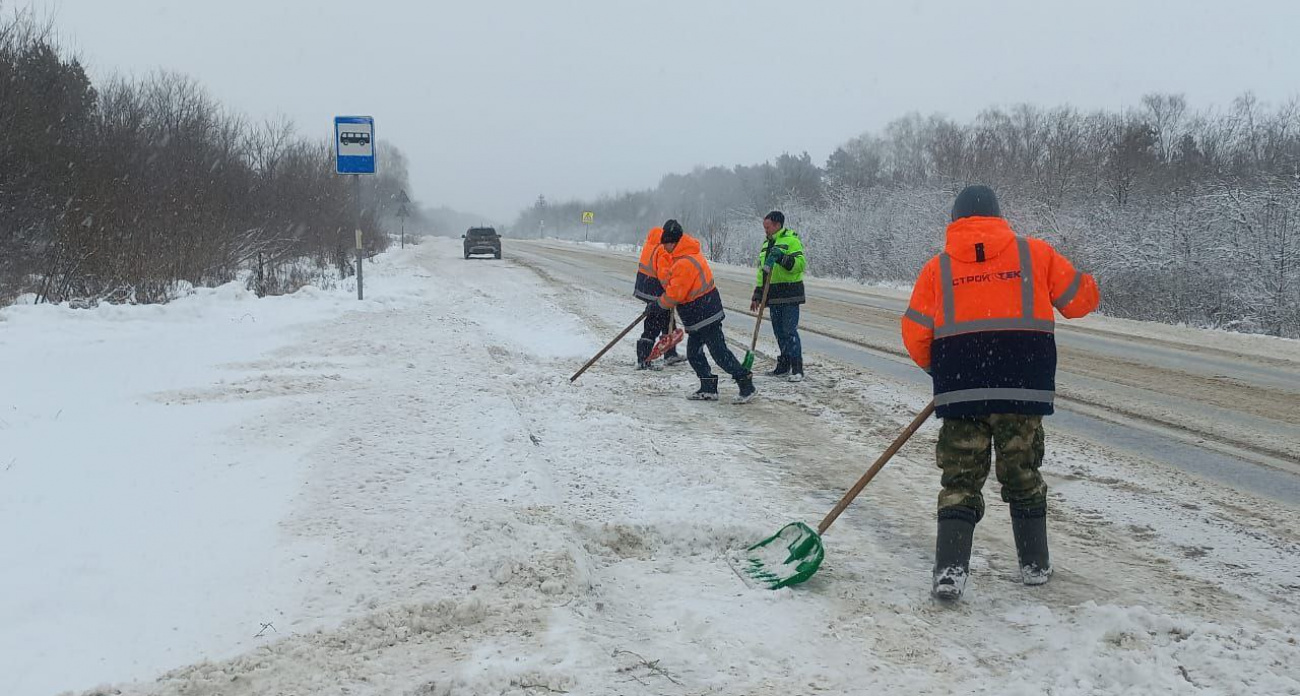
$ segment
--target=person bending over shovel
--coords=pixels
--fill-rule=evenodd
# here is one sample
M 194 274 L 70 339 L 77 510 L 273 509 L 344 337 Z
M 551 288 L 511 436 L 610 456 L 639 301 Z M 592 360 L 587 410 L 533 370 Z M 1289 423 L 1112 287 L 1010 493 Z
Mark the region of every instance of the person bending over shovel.
M 648 309 L 643 324 L 643 332 L 636 345 L 637 368 L 644 370 L 659 370 L 659 366 L 653 363 L 650 358 L 657 338 L 669 332 L 671 312 L 660 311 L 655 305 L 664 290 L 657 276 L 654 264 L 655 257 L 662 252 L 661 243 L 662 228 L 654 227 L 649 232 L 642 249 L 634 286 L 634 296 L 647 303 Z M 665 365 L 675 365 L 685 360 L 673 346 L 664 353 Z
M 716 287 L 710 266 L 702 254 L 699 240 L 683 233 L 681 224 L 671 219 L 664 223 L 661 243 L 664 253 L 658 257 L 656 270 L 665 289 L 655 306 L 662 312 L 671 312 L 675 307 L 687 334 L 686 358 L 700 380 L 700 388 L 687 397 L 693 400 L 718 400 L 718 377 L 713 375 L 704 352 L 706 347 L 716 363 L 736 381 L 739 387 L 739 394 L 732 403 L 744 404 L 755 395 L 752 375 L 726 345 L 722 327 L 724 316 L 723 303 Z
M 1053 413 L 1055 368 L 1054 309 L 1067 318 L 1080 318 L 1098 307 L 1100 290 L 1092 277 L 1076 269 L 1047 242 L 1017 235 L 1002 217 L 994 191 L 984 186 L 969 186 L 959 193 L 952 209 L 944 250 L 923 266 L 901 323 L 904 344 L 915 362 L 932 376 L 935 412 L 943 421 L 937 443 L 937 463 L 942 472 L 932 593 L 939 599 L 960 599 L 967 580 L 975 526 L 981 520 L 985 508 L 981 490 L 989 472 L 994 449 L 1002 499 L 1009 504 L 1021 578 L 1025 585 L 1046 584 L 1052 572 L 1046 536 L 1047 488 L 1039 471 L 1045 452 L 1042 417 Z

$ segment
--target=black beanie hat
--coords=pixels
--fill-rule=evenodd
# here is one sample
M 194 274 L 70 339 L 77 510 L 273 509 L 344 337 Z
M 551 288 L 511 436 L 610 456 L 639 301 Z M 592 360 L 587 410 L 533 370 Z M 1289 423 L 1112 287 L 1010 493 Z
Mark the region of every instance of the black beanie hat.
M 962 218 L 978 216 L 987 217 L 1002 217 L 996 196 L 990 187 L 979 185 L 965 187 L 957 196 L 951 212 L 951 220 L 955 221 Z
M 663 232 L 660 240 L 662 244 L 668 244 L 678 242 L 683 235 L 683 230 L 680 224 L 674 219 L 670 219 L 663 224 Z

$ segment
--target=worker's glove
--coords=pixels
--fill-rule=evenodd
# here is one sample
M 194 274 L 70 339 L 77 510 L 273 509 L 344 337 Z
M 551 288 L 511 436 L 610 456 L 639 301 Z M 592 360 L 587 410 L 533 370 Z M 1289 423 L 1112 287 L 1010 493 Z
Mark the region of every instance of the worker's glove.
M 765 269 L 770 272 L 774 265 L 780 263 L 786 256 L 784 250 L 774 245 L 766 254 L 764 265 Z

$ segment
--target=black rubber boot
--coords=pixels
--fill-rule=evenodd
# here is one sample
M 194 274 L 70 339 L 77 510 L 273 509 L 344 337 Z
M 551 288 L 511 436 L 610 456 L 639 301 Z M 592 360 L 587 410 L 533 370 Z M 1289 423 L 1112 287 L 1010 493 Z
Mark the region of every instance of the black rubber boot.
M 1011 507 L 1011 520 L 1022 580 L 1025 585 L 1043 585 L 1050 579 L 1053 571 L 1050 560 L 1047 535 L 1045 507 L 1029 509 Z
M 700 378 L 700 388 L 695 392 L 686 397 L 690 400 L 715 401 L 719 399 L 718 390 L 718 377 L 712 376 L 708 377 Z
M 768 376 L 777 377 L 788 375 L 790 371 L 790 360 L 784 355 L 780 355 L 777 359 L 775 369 L 767 373 Z
M 790 361 L 790 373 L 788 379 L 791 382 L 799 382 L 804 380 L 804 372 L 801 358 L 792 358 Z
M 735 379 L 739 388 L 739 395 L 733 399 L 733 403 L 738 404 L 743 404 L 749 402 L 756 393 L 753 383 L 753 377 L 752 372 L 747 372 L 742 376 Z
M 642 366 L 646 363 L 654 345 L 654 340 L 642 338 L 637 340 L 636 345 L 636 358 L 638 367 Z
M 935 598 L 947 601 L 955 601 L 962 597 L 969 574 L 969 562 L 973 544 L 973 534 L 978 517 L 975 511 L 965 507 L 943 508 L 939 513 L 932 592 Z

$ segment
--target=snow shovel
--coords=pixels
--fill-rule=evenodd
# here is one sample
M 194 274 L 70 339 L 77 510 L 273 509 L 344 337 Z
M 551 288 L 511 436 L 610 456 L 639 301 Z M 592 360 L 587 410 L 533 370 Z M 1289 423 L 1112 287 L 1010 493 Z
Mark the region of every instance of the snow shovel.
M 913 420 L 820 523 L 816 531 L 802 522 L 791 522 L 775 534 L 746 549 L 737 571 L 747 583 L 771 589 L 777 589 L 802 583 L 816 572 L 825 557 L 821 537 L 836 519 L 934 411 L 932 400 Z
M 667 332 L 657 340 L 648 357 L 647 360 L 654 360 L 662 357 L 665 353 L 674 348 L 680 343 L 685 334 L 683 330 L 675 327 L 675 310 L 670 316 L 670 324 Z
M 649 309 L 645 310 L 612 340 L 576 372 L 570 379 L 572 383 L 597 361 L 645 318 Z
M 756 324 L 751 343 L 751 347 L 746 353 L 742 362 L 744 369 L 751 370 L 755 359 L 754 353 L 761 328 L 763 314 L 767 303 L 771 272 L 770 270 L 765 270 L 762 289 L 762 297 L 757 314 L 756 320 Z

